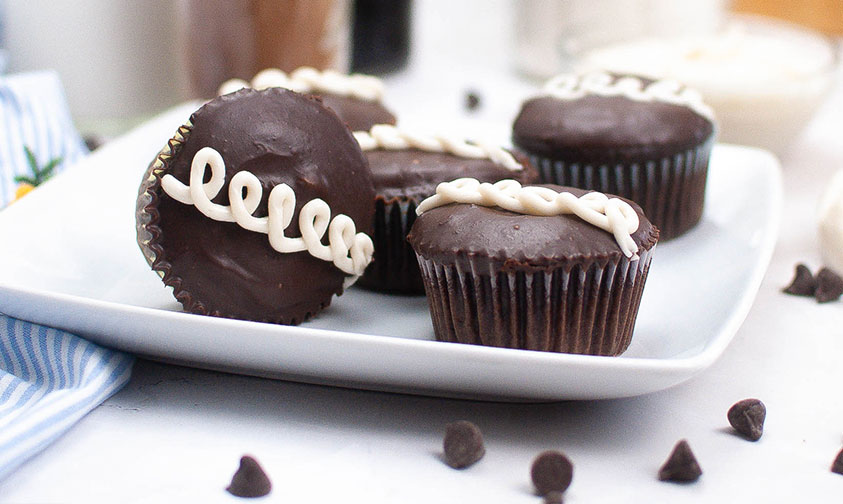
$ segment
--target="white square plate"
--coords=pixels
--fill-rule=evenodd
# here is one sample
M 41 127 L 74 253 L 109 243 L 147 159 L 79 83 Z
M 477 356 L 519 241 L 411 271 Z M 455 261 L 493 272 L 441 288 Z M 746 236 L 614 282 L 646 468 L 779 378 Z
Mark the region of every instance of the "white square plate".
M 434 341 L 425 298 L 380 295 L 353 288 L 310 322 L 291 327 L 184 314 L 170 292 L 145 262 L 135 242 L 134 215 L 137 190 L 144 168 L 196 105 L 186 103 L 108 145 L 0 213 L 0 311 L 12 316 L 61 328 L 107 346 L 166 361 L 268 377 L 352 387 L 486 399 L 527 400 L 593 399 L 632 396 L 660 390 L 683 382 L 715 361 L 731 340 L 749 310 L 770 259 L 777 234 L 781 199 L 781 182 L 777 159 L 763 150 L 718 144 L 713 153 L 704 219 L 691 233 L 657 247 L 630 349 L 621 357 L 599 357 L 492 348 Z

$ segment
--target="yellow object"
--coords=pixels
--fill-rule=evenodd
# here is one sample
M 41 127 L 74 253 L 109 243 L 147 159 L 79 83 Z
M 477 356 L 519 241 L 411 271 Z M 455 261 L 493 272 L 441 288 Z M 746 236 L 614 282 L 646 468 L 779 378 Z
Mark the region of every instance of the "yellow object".
M 12 203 L 18 200 L 33 190 L 36 187 L 27 183 L 21 183 L 17 188 L 15 193 L 15 197 Z
M 732 5 L 734 12 L 760 14 L 774 17 L 797 23 L 817 30 L 829 35 L 843 35 L 843 0 L 735 0 Z

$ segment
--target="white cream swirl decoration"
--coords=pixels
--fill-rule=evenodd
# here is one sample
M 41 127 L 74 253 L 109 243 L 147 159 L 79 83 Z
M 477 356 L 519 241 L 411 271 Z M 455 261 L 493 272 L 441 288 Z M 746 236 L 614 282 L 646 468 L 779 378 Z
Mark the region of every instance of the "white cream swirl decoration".
M 368 131 L 355 131 L 353 135 L 364 152 L 378 149 L 393 150 L 401 150 L 413 148 L 429 152 L 443 152 L 459 157 L 475 159 L 487 159 L 512 171 L 519 171 L 523 169 L 522 165 L 515 160 L 511 153 L 499 146 L 485 141 L 469 142 L 461 138 L 440 134 L 426 134 L 409 131 L 392 125 L 380 124 L 374 126 Z
M 507 179 L 493 183 L 481 183 L 475 178 L 461 178 L 453 181 L 439 184 L 434 195 L 422 201 L 416 209 L 418 216 L 433 208 L 453 203 L 471 204 L 489 207 L 496 206 L 515 213 L 540 216 L 552 216 L 566 214 L 573 214 L 590 224 L 611 233 L 614 237 L 624 255 L 632 260 L 638 260 L 638 247 L 631 235 L 639 228 L 639 217 L 633 208 L 626 202 L 617 198 L 610 198 L 601 192 L 590 192 L 578 197 L 569 192 L 558 192 L 550 188 L 534 186 L 522 186 L 517 180 Z
M 304 251 L 319 259 L 332 262 L 339 269 L 352 277 L 346 280 L 345 288 L 351 285 L 363 272 L 372 259 L 374 247 L 371 238 L 364 233 L 358 233 L 352 218 L 340 213 L 331 219 L 331 209 L 324 200 L 316 198 L 306 203 L 300 211 L 298 222 L 302 237 L 294 238 L 285 236 L 284 231 L 292 222 L 296 201 L 296 195 L 292 188 L 286 184 L 275 186 L 269 193 L 267 217 L 257 217 L 253 215 L 261 200 L 263 192 L 259 179 L 252 173 L 244 170 L 235 174 L 230 181 L 228 191 L 230 206 L 219 205 L 211 201 L 221 190 L 225 182 L 225 163 L 219 152 L 210 147 L 203 147 L 192 159 L 188 186 L 170 174 L 163 175 L 160 185 L 167 194 L 182 203 L 195 206 L 202 214 L 215 221 L 236 223 L 243 228 L 255 232 L 267 234 L 272 248 L 281 253 L 290 253 Z M 211 179 L 203 183 L 208 165 L 211 169 Z M 321 243 L 327 231 L 328 245 Z
M 331 70 L 320 71 L 311 67 L 301 67 L 288 74 L 276 68 L 270 68 L 263 70 L 255 75 L 250 82 L 240 79 L 231 79 L 223 83 L 218 90 L 219 95 L 227 94 L 248 87 L 260 90 L 273 87 L 280 87 L 301 93 L 316 93 L 320 92 L 352 97 L 366 101 L 379 101 L 383 98 L 384 88 L 382 81 L 377 77 L 361 74 L 344 74 Z
M 582 75 L 566 74 L 559 75 L 547 81 L 543 88 L 544 94 L 563 100 L 575 100 L 589 95 L 610 96 L 622 96 L 631 100 L 645 102 L 655 101 L 688 107 L 702 116 L 712 120 L 714 116 L 713 109 L 703 101 L 702 95 L 697 91 L 683 85 L 677 81 L 668 79 L 658 80 L 645 85 L 643 80 L 634 76 L 623 76 L 615 77 L 607 72 L 597 71 Z

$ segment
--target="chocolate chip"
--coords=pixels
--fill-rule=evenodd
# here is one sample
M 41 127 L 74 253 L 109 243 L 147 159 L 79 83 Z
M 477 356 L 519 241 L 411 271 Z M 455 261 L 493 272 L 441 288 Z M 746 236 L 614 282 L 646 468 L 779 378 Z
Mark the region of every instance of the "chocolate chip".
M 762 436 L 764 423 L 766 415 L 766 407 L 760 400 L 751 398 L 742 400 L 736 403 L 728 410 L 727 417 L 729 422 L 735 430 L 751 441 L 757 441 Z
M 692 482 L 697 480 L 702 473 L 701 469 L 686 440 L 682 439 L 677 443 L 668 459 L 660 469 L 658 475 L 659 480 L 663 481 L 686 482 Z
M 90 151 L 94 151 L 108 141 L 104 137 L 97 135 L 86 135 L 83 140 L 89 150 Z
M 563 504 L 563 493 L 558 491 L 551 491 L 544 496 L 544 504 Z
M 838 300 L 843 294 L 843 279 L 839 275 L 829 268 L 823 268 L 816 274 L 817 287 L 814 296 L 819 303 L 823 303 Z
M 464 420 L 451 423 L 446 426 L 446 431 L 443 444 L 445 459 L 446 463 L 451 467 L 459 469 L 467 467 L 479 461 L 485 455 L 485 449 L 482 434 L 479 428 L 475 424 Z
M 472 111 L 478 108 L 480 105 L 481 100 L 479 95 L 473 90 L 468 90 L 470 91 L 466 91 L 465 98 L 465 106 L 467 110 Z
M 270 493 L 271 489 L 271 482 L 256 460 L 249 455 L 241 457 L 239 468 L 233 476 L 230 484 L 226 490 L 233 495 L 240 497 L 261 497 Z
M 790 285 L 782 291 L 788 294 L 802 296 L 814 296 L 817 286 L 817 281 L 807 266 L 801 263 L 796 265 L 794 277 Z
M 835 473 L 843 475 L 843 448 L 837 455 L 831 467 L 831 471 Z
M 552 492 L 563 492 L 570 486 L 573 475 L 573 466 L 571 462 L 563 453 L 556 451 L 546 451 L 539 454 L 532 463 L 531 472 L 531 478 L 538 494 L 546 496 Z

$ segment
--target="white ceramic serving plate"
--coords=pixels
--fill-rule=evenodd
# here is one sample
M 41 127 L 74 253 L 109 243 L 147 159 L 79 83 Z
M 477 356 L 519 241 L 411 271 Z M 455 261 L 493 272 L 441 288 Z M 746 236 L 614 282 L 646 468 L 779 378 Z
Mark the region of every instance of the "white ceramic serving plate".
M 492 348 L 434 341 L 425 298 L 378 295 L 354 287 L 312 321 L 296 328 L 186 314 L 147 265 L 135 242 L 134 217 L 136 192 L 146 165 L 195 106 L 191 104 L 171 111 L 110 144 L 0 213 L 0 311 L 12 316 L 69 330 L 100 344 L 160 360 L 267 377 L 362 388 L 484 399 L 529 400 L 592 399 L 631 396 L 660 390 L 682 382 L 712 364 L 728 345 L 750 308 L 769 261 L 777 234 L 781 194 L 778 161 L 764 150 L 717 145 L 712 160 L 706 208 L 702 224 L 683 237 L 658 246 L 645 292 L 631 347 L 622 357 L 599 357 Z

